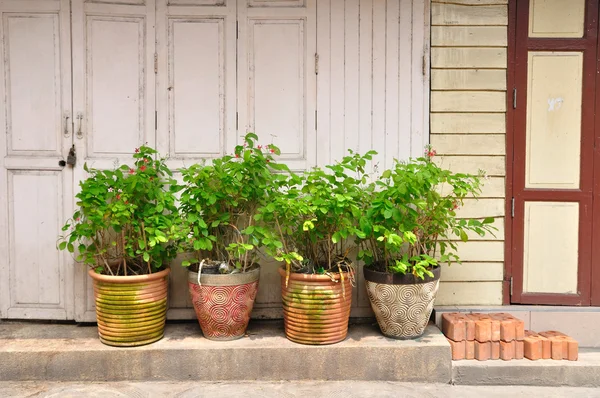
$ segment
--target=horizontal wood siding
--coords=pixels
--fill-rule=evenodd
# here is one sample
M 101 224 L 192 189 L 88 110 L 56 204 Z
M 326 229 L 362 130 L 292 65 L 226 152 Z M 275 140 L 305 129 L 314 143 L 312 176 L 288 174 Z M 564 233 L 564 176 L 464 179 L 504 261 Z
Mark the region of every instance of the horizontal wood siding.
M 472 240 L 466 243 L 457 242 L 462 264 L 444 265 L 437 305 L 500 305 L 502 301 L 502 286 L 504 262 L 505 174 L 506 95 L 507 41 L 508 6 L 506 0 L 432 0 L 431 9 L 432 19 L 431 42 L 431 87 L 430 142 L 439 155 L 436 160 L 440 165 L 456 172 L 477 173 L 483 169 L 488 176 L 480 200 L 468 199 L 458 211 L 460 217 L 496 217 L 495 236 L 489 235 L 482 238 L 474 234 L 468 234 Z

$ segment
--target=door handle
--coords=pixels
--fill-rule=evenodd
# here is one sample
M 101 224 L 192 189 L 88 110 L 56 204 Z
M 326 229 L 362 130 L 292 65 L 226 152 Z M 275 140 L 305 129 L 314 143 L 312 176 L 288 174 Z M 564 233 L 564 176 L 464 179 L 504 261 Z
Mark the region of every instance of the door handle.
M 69 122 L 70 116 L 66 115 L 65 118 L 64 131 L 64 135 L 67 139 L 68 138 L 70 134 L 69 129 Z
M 83 114 L 82 113 L 78 113 L 77 116 L 78 123 L 78 127 L 76 135 L 78 139 L 82 139 L 83 138 L 82 125 Z

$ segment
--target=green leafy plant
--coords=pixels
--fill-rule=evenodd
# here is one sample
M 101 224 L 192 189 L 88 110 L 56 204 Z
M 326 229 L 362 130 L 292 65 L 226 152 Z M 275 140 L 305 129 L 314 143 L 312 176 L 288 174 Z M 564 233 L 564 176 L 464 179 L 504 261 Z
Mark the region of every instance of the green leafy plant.
M 343 158 L 341 162 L 321 168 L 315 168 L 300 176 L 291 174 L 281 186 L 273 200 L 259 209 L 256 219 L 275 226 L 273 234 L 263 238 L 267 252 L 277 260 L 285 263 L 288 276 L 290 272 L 325 274 L 347 271 L 353 275 L 352 263 L 348 258 L 348 254 L 353 248 L 353 235 L 366 236 L 357 226 L 361 215 L 362 186 L 368 181 L 365 166 L 375 152 L 371 151 L 362 156 L 353 153 Z
M 61 229 L 68 234 L 59 238 L 58 248 L 73 253 L 77 250 L 77 260 L 94 267 L 96 272 L 111 275 L 132 275 L 149 274 L 165 268 L 177 253 L 177 241 L 181 239 L 182 225 L 175 203 L 176 197 L 171 191 L 171 187 L 175 182 L 163 158 L 159 158 L 155 150 L 146 146 L 135 149 L 133 166 L 123 165 L 114 170 L 97 170 L 84 165 L 84 169 L 90 176 L 80 183 L 80 191 L 76 196 L 78 209 Z
M 427 275 L 433 277 L 432 269 L 443 263 L 459 262 L 456 240 L 469 240 L 468 232 L 471 231 L 481 236 L 493 231 L 493 218 L 477 219 L 459 219 L 455 211 L 464 204 L 464 199 L 469 196 L 477 198 L 481 191 L 481 179 L 483 172 L 478 175 L 455 173 L 441 168 L 433 162 L 435 151 L 428 147 L 423 157 L 405 162 L 396 161 L 392 169 L 384 171 L 379 179 L 363 191 L 363 211 L 359 223 L 361 232 L 358 258 L 363 260 L 366 266 L 381 272 L 404 274 L 410 273 L 422 279 Z
M 275 162 L 274 156 L 281 154 L 279 148 L 272 144 L 266 145 L 257 145 L 258 137 L 252 132 L 245 136 L 243 145 L 236 146 L 234 154 L 221 157 L 206 165 L 197 164 L 182 170 L 184 184 L 176 188 L 181 191 L 180 208 L 189 232 L 188 238 L 183 250 L 192 253 L 191 258 L 182 262 L 183 267 L 193 265 L 195 269 L 199 264 L 220 265 L 220 273 L 243 272 L 253 268 L 256 264 L 263 237 L 270 236 L 268 230 L 269 226 L 256 220 L 255 216 L 259 208 L 270 202 L 285 175 L 277 172 L 289 170 L 287 166 Z

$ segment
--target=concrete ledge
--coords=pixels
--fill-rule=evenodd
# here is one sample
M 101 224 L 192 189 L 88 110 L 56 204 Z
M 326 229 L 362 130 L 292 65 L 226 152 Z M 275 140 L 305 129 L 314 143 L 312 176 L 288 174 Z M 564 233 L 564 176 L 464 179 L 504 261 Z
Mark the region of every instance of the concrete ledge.
M 512 385 L 545 386 L 600 387 L 600 351 L 587 349 L 581 349 L 579 356 L 579 360 L 575 362 L 567 361 L 541 360 L 536 361 L 524 360 L 500 361 L 453 361 L 453 383 L 459 385 Z
M 430 325 L 421 339 L 403 341 L 390 339 L 381 335 L 377 326 L 372 324 L 352 325 L 347 340 L 338 344 L 319 347 L 298 345 L 284 338 L 282 321 L 254 322 L 249 329 L 248 337 L 230 342 L 214 342 L 203 338 L 197 323 L 168 324 L 165 338 L 148 346 L 124 349 L 105 346 L 98 340 L 96 328 L 70 325 L 47 325 L 28 323 L 0 323 L 0 381 L 134 381 L 138 380 L 153 381 L 186 380 L 204 381 L 277 380 L 373 380 L 437 383 L 449 383 L 452 377 L 450 346 L 437 327 Z

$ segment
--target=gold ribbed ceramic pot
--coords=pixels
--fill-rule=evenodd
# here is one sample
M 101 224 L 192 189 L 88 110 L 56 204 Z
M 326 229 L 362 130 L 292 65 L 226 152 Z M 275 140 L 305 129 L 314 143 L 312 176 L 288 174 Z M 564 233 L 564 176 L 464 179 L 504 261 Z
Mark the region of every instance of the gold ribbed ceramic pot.
M 338 273 L 333 274 L 334 282 L 328 275 L 322 275 L 291 273 L 286 287 L 286 273 L 285 269 L 280 268 L 282 296 L 285 332 L 288 339 L 297 343 L 315 345 L 333 344 L 344 340 L 347 335 L 352 296 L 352 287 L 349 273 L 343 272 L 344 282 Z
M 159 340 L 163 337 L 166 318 L 167 304 L 168 277 L 170 268 L 159 272 L 147 275 L 125 276 L 114 276 L 98 274 L 90 269 L 89 274 L 93 280 L 97 322 L 100 340 L 107 345 L 124 347 L 145 345 Z

